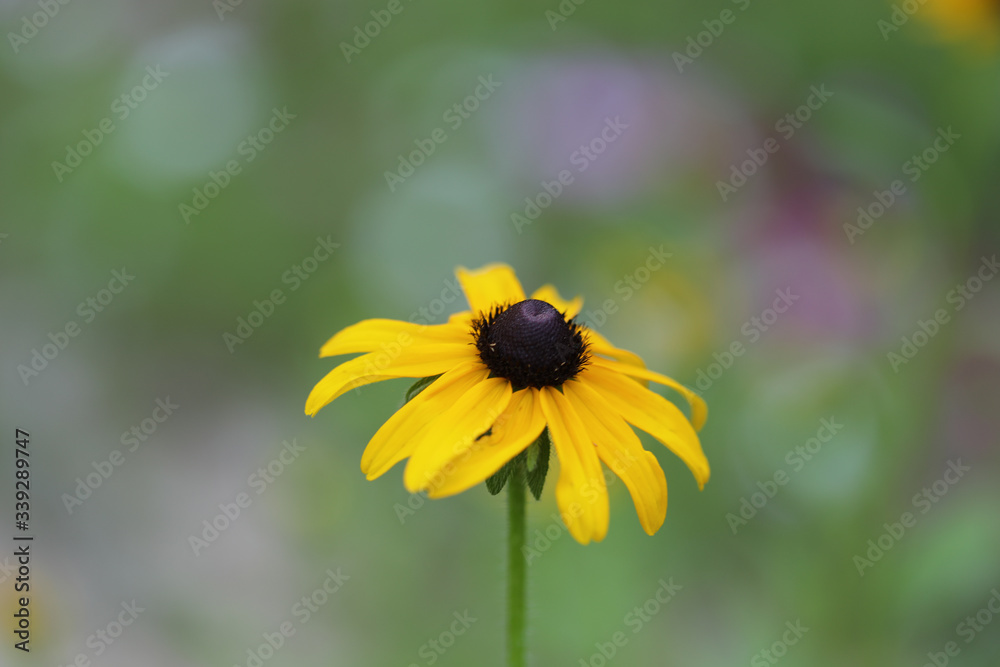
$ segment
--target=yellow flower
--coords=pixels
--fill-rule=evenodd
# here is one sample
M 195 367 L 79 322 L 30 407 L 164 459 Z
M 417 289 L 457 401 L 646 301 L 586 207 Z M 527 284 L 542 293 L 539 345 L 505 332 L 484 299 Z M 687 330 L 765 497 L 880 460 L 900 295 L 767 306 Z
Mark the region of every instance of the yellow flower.
M 540 288 L 527 298 L 511 267 L 495 263 L 473 272 L 460 267 L 456 272 L 471 309 L 451 316 L 446 324 L 428 325 L 385 319 L 365 320 L 340 331 L 321 348 L 320 357 L 363 352 L 367 353 L 338 365 L 312 389 L 304 409 L 310 416 L 347 391 L 374 382 L 399 377 L 439 377 L 397 411 L 373 436 L 362 456 L 361 469 L 372 480 L 408 457 L 403 479 L 407 490 L 440 497 L 456 494 L 482 482 L 531 445 L 547 427 L 561 467 L 555 493 L 561 516 L 572 535 L 581 543 L 604 539 L 609 521 L 608 496 L 602 462 L 626 483 L 644 530 L 651 535 L 663 524 L 667 503 L 666 477 L 653 454 L 643 448 L 630 424 L 654 436 L 688 465 L 701 489 L 711 473 L 697 434 L 707 417 L 706 403 L 695 393 L 666 376 L 650 371 L 636 354 L 612 346 L 602 335 L 573 322 L 582 307 L 582 298 L 564 301 L 550 284 Z M 651 380 L 681 392 L 692 408 L 690 421 L 674 404 L 645 387 Z
M 948 41 L 960 42 L 965 41 L 984 49 L 992 49 L 996 47 L 998 35 L 1000 35 L 1000 4 L 994 0 L 926 0 L 926 5 L 918 13 L 928 22 L 933 24 L 941 38 Z

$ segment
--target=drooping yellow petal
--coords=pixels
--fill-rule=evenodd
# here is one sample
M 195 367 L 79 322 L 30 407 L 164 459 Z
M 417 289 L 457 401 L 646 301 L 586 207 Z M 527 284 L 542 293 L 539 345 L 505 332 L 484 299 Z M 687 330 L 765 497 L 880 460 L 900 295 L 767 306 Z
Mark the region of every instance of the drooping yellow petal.
M 439 498 L 459 493 L 482 482 L 529 446 L 541 433 L 545 426 L 545 419 L 540 406 L 537 389 L 527 388 L 514 393 L 506 409 L 493 424 L 490 434 L 480 437 L 462 454 L 449 461 L 441 470 L 440 481 L 428 488 L 430 497 Z
M 324 344 L 320 352 L 320 358 L 351 353 L 376 351 L 380 349 L 391 353 L 395 350 L 411 346 L 445 342 L 472 343 L 469 328 L 456 324 L 446 324 L 430 326 L 390 319 L 368 319 L 347 327 L 339 332 Z
M 575 539 L 582 544 L 602 540 L 606 534 L 609 520 L 609 502 L 603 470 L 590 438 L 574 409 L 563 394 L 553 387 L 545 387 L 539 390 L 540 402 L 560 464 L 560 473 L 556 488 L 556 496 L 562 519 Z
M 584 336 L 588 343 L 588 348 L 592 353 L 606 356 L 620 361 L 627 364 L 641 368 L 645 368 L 645 364 L 641 357 L 634 353 L 614 346 L 605 337 L 594 330 L 589 328 L 584 328 Z
M 563 385 L 563 390 L 593 441 L 600 459 L 625 482 L 632 498 L 642 527 L 650 535 L 654 534 L 661 526 L 665 518 L 667 506 L 666 481 L 663 471 L 654 455 L 643 448 L 635 432 L 607 403 L 597 392 L 584 383 L 571 380 Z
M 498 377 L 484 379 L 477 383 L 435 417 L 417 437 L 417 441 L 404 472 L 404 484 L 411 493 L 435 486 L 443 477 L 442 470 L 449 461 L 462 454 L 475 442 L 476 438 L 486 432 L 509 405 L 512 393 L 510 381 Z
M 371 439 L 361 459 L 361 469 L 369 480 L 379 477 L 401 460 L 411 455 L 421 433 L 426 426 L 475 385 L 487 378 L 489 371 L 479 361 L 469 361 L 458 365 L 445 373 L 402 407 L 387 420 Z
M 525 300 L 525 293 L 513 270 L 506 264 L 495 263 L 473 271 L 460 267 L 456 269 L 456 275 L 475 316 L 490 311 L 495 305 L 504 304 L 510 305 Z
M 340 364 L 327 374 L 313 389 L 308 397 L 305 410 L 306 414 L 314 415 L 323 407 L 347 391 L 374 382 L 397 377 L 426 377 L 444 373 L 462 362 L 477 359 L 474 346 L 464 343 L 435 343 L 407 346 L 391 354 L 387 351 L 372 352 Z
M 627 376 L 593 362 L 578 375 L 580 382 L 587 383 L 600 394 L 605 401 L 628 422 L 652 435 L 683 460 L 692 472 L 700 488 L 709 480 L 710 468 L 699 441 L 697 433 L 682 412 L 674 405 L 658 394 L 639 385 Z
M 555 309 L 564 314 L 567 320 L 572 318 L 579 314 L 583 304 L 583 299 L 580 295 L 569 301 L 563 299 L 553 285 L 547 284 L 536 290 L 531 296 L 532 299 L 542 300 L 552 305 Z
M 683 395 L 691 407 L 691 420 L 696 430 L 701 430 L 707 418 L 707 404 L 697 393 L 669 377 L 650 370 L 632 365 L 594 357 L 590 360 L 593 365 L 630 376 L 659 383 L 674 389 Z

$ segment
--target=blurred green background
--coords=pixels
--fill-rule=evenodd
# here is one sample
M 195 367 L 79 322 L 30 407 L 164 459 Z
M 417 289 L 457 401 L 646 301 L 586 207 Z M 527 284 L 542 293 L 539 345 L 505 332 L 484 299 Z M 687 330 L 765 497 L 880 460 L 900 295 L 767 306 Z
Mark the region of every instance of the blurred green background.
M 447 319 L 438 299 L 453 288 L 453 267 L 508 261 L 529 290 L 547 282 L 586 299 L 582 320 L 704 395 L 711 413 L 702 437 L 714 474 L 701 494 L 683 464 L 646 438 L 667 471 L 671 509 L 655 537 L 644 535 L 623 484 L 611 487 L 612 523 L 606 540 L 582 548 L 554 523 L 554 476 L 529 512 L 529 540 L 544 551 L 529 567 L 532 665 L 604 665 L 995 665 L 1000 643 L 1000 522 L 997 517 L 1000 284 L 994 278 L 1000 167 L 1000 63 L 995 2 L 871 2 L 559 3 L 363 2 L 7 2 L 0 3 L 0 373 L 3 531 L 13 533 L 13 429 L 31 432 L 33 543 L 30 659 L 5 628 L 0 664 L 124 665 L 501 665 L 505 504 L 481 487 L 450 499 L 424 502 L 403 489 L 400 466 L 371 484 L 357 469 L 365 442 L 400 404 L 408 381 L 389 381 L 347 394 L 311 420 L 302 415 L 306 394 L 336 362 L 316 359 L 321 343 L 342 327 L 368 317 Z M 15 605 L 9 534 L 0 548 L 0 600 L 8 628 Z M 657 271 L 642 270 L 652 248 L 672 255 Z M 670 578 L 680 589 L 668 603 L 649 602 Z M 126 628 L 115 627 L 124 604 L 143 608 Z M 219 518 L 241 495 L 250 502 L 235 519 Z M 335 593 L 322 592 L 328 569 L 341 580 Z M 771 311 L 778 293 L 790 295 L 786 312 Z

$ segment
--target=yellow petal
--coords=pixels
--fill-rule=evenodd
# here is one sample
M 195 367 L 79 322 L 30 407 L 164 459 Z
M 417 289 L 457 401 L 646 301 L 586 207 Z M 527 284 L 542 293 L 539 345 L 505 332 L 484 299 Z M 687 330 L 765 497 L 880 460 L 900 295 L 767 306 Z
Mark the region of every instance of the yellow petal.
M 479 438 L 462 454 L 449 461 L 442 469 L 442 480 L 429 488 L 429 496 L 437 498 L 453 495 L 468 489 L 484 481 L 530 445 L 541 433 L 545 426 L 545 419 L 539 403 L 537 389 L 528 388 L 514 393 L 506 409 L 492 426 L 490 434 Z
M 411 455 L 419 435 L 426 426 L 470 389 L 488 377 L 489 371 L 479 361 L 470 361 L 459 365 L 445 373 L 402 407 L 388 419 L 369 441 L 361 460 L 361 468 L 369 480 L 379 477 L 401 460 Z
M 589 328 L 584 328 L 584 335 L 587 340 L 589 350 L 595 354 L 603 355 L 640 368 L 645 368 L 645 364 L 641 357 L 634 353 L 614 346 L 605 337 L 594 330 Z
M 389 319 L 368 319 L 347 327 L 336 334 L 321 348 L 320 357 L 326 357 L 344 354 L 380 350 L 391 352 L 408 346 L 443 342 L 472 343 L 470 330 L 459 325 L 449 324 L 429 326 Z
M 440 412 L 416 438 L 417 441 L 404 472 L 404 484 L 410 492 L 415 492 L 435 486 L 442 478 L 442 470 L 449 461 L 462 454 L 475 442 L 476 438 L 486 432 L 504 411 L 510 401 L 512 393 L 510 382 L 506 378 L 485 378 L 470 388 L 459 398 Z
M 467 331 L 471 331 L 471 326 L 473 319 L 473 315 L 471 311 L 467 310 L 452 314 L 449 317 L 448 323 L 452 325 L 459 325 Z
M 644 368 L 639 368 L 635 366 L 594 357 L 590 360 L 593 365 L 602 367 L 612 371 L 665 385 L 677 391 L 683 395 L 691 407 L 691 420 L 696 430 L 701 430 L 707 418 L 707 404 L 697 393 L 669 377 Z
M 644 449 L 634 431 L 607 403 L 599 394 L 584 383 L 571 381 L 563 384 L 563 390 L 597 448 L 597 452 L 602 461 L 625 482 L 632 498 L 641 524 L 646 532 L 652 536 L 664 522 L 667 507 L 666 478 L 655 456 Z
M 574 409 L 563 394 L 553 387 L 545 387 L 539 390 L 541 407 L 547 423 L 560 464 L 560 473 L 556 488 L 556 496 L 561 515 L 569 531 L 578 542 L 586 544 L 592 540 L 599 541 L 606 535 L 609 519 L 609 503 L 603 470 L 590 438 Z
M 494 263 L 473 271 L 460 267 L 456 268 L 456 274 L 472 310 L 475 315 L 490 311 L 496 305 L 504 304 L 511 305 L 526 299 L 523 289 L 514 272 L 507 264 Z
M 397 377 L 426 377 L 444 373 L 462 362 L 477 359 L 474 347 L 465 343 L 435 343 L 403 348 L 393 355 L 386 351 L 373 352 L 350 360 L 334 368 L 315 386 L 307 399 L 305 413 L 313 416 L 323 407 L 347 391 L 374 382 Z
M 564 314 L 568 320 L 579 314 L 583 304 L 583 300 L 581 296 L 577 296 L 570 301 L 564 300 L 553 285 L 547 284 L 536 290 L 531 296 L 532 299 L 536 299 L 544 301 L 552 305 L 555 309 Z
M 702 449 L 696 432 L 689 421 L 678 408 L 661 396 L 641 386 L 623 374 L 606 368 L 595 362 L 584 369 L 578 377 L 581 382 L 587 383 L 601 395 L 612 408 L 628 422 L 652 435 L 683 460 L 692 472 L 701 489 L 708 480 L 710 475 L 710 467 Z

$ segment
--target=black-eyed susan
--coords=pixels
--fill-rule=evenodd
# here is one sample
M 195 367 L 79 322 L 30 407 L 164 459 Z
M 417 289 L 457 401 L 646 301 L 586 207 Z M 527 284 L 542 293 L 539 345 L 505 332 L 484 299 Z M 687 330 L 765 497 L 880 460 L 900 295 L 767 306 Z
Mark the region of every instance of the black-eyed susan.
M 510 266 L 495 264 L 474 271 L 458 268 L 457 275 L 471 309 L 452 315 L 446 324 L 428 325 L 385 319 L 365 320 L 340 331 L 322 347 L 320 357 L 366 352 L 336 367 L 313 388 L 304 409 L 310 416 L 347 391 L 374 382 L 398 377 L 427 378 L 425 385 L 376 432 L 362 455 L 361 470 L 372 480 L 407 458 L 403 481 L 410 492 L 426 491 L 430 497 L 452 496 L 486 480 L 536 442 L 546 429 L 561 466 L 555 493 L 561 516 L 571 534 L 581 543 L 604 539 L 609 524 L 609 504 L 602 462 L 626 483 L 644 530 L 651 535 L 663 524 L 667 505 L 667 482 L 655 456 L 643 448 L 633 426 L 652 435 L 686 463 L 701 488 L 709 478 L 709 466 L 697 434 L 708 414 L 704 400 L 675 380 L 647 369 L 638 355 L 615 347 L 597 332 L 575 322 L 583 299 L 564 300 L 550 284 L 540 288 L 528 298 Z M 677 406 L 647 387 L 650 380 L 680 392 L 690 405 L 690 420 Z

